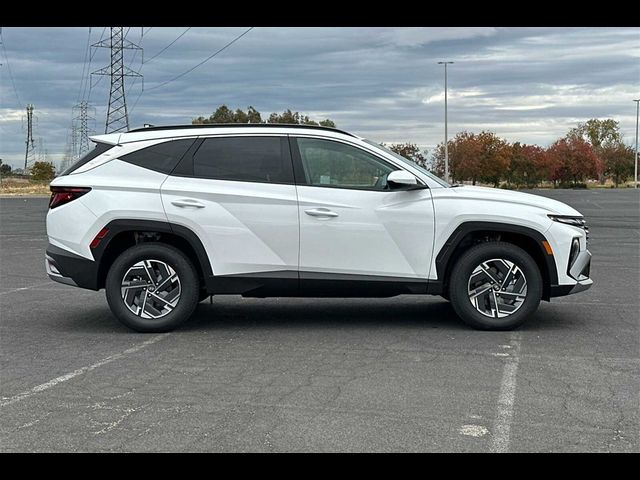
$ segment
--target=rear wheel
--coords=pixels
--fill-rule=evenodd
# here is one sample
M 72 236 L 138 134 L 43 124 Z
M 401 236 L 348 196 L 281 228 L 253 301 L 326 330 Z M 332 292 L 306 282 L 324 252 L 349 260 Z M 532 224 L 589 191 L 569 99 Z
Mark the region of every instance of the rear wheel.
M 188 319 L 193 312 L 198 302 L 200 288 L 196 270 L 192 263 L 180 250 L 167 244 L 149 242 L 136 245 L 123 252 L 113 263 L 108 273 L 106 281 L 106 295 L 109 306 L 118 320 L 128 327 L 140 332 L 164 332 L 172 330 Z
M 463 321 L 475 328 L 487 330 L 508 330 L 520 326 L 538 307 L 542 294 L 542 277 L 536 263 L 526 251 L 512 244 L 503 242 L 487 242 L 475 246 L 463 253 L 451 272 L 449 292 L 453 308 Z

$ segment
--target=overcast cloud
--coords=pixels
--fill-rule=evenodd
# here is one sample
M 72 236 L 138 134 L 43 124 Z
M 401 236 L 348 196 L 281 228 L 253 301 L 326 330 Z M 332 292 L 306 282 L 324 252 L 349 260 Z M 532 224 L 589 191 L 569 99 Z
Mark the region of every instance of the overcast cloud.
M 142 40 L 140 27 L 131 27 L 127 38 L 144 46 L 144 65 L 140 53 L 126 52 L 127 65 L 144 74 L 145 91 L 139 96 L 143 82 L 126 79 L 131 128 L 144 124 L 188 123 L 198 115 L 208 116 L 223 102 L 231 108 L 253 106 L 265 116 L 291 107 L 315 119 L 332 118 L 339 127 L 374 140 L 388 142 L 412 142 L 430 150 L 443 139 L 443 68 L 436 61 L 449 60 L 456 62 L 449 69 L 449 133 L 490 130 L 511 141 L 548 145 L 580 121 L 592 118 L 613 118 L 619 121 L 627 144 L 632 144 L 635 134 L 635 105 L 631 100 L 640 97 L 640 28 L 256 28 L 219 55 L 191 73 L 164 86 L 153 88 L 194 66 L 248 28 L 193 28 L 157 58 L 147 61 L 179 36 L 186 28 L 146 27 Z M 59 163 L 64 153 L 74 105 L 81 96 L 82 71 L 96 70 L 108 64 L 108 49 L 96 49 L 89 67 L 84 62 L 89 28 L 3 28 L 2 33 L 6 55 L 0 53 L 0 158 L 18 168 L 24 162 L 24 104 L 33 102 L 37 119 L 33 138 L 41 139 L 49 159 Z M 92 77 L 93 88 L 85 88 L 96 115 L 95 130 L 103 134 L 108 98 L 108 77 Z M 98 42 L 104 27 L 92 27 L 91 43 Z M 18 93 L 12 86 L 9 67 Z

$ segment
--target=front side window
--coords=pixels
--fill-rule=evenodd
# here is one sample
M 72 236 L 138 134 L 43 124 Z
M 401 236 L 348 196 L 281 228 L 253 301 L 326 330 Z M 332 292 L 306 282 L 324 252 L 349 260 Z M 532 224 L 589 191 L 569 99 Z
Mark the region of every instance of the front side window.
M 300 157 L 304 170 L 307 184 L 315 186 L 328 186 L 352 189 L 383 190 L 388 189 L 386 179 L 388 174 L 397 169 L 376 157 L 358 148 L 345 144 L 328 140 L 299 137 L 297 141 Z
M 275 183 L 293 183 L 293 169 L 289 153 L 288 143 L 286 137 L 254 137 L 241 136 L 237 137 L 207 138 L 193 156 L 193 172 L 195 177 L 250 182 Z

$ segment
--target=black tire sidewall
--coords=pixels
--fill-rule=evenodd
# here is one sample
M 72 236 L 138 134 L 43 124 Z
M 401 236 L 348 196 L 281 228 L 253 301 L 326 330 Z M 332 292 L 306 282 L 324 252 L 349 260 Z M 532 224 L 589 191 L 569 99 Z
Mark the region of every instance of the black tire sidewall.
M 486 330 L 508 330 L 518 327 L 528 319 L 537 309 L 541 299 L 543 287 L 540 271 L 536 263 L 528 253 L 515 245 L 504 242 L 487 242 L 475 246 L 463 253 L 452 270 L 449 284 L 451 301 L 454 310 L 463 321 L 474 328 Z M 484 316 L 475 309 L 468 297 L 468 281 L 473 270 L 482 262 L 493 258 L 501 258 L 515 263 L 523 272 L 527 280 L 527 296 L 522 306 L 514 314 L 498 319 Z
M 121 254 L 110 267 L 105 284 L 107 301 L 113 313 L 121 323 L 134 330 L 141 332 L 166 332 L 174 329 L 190 317 L 198 303 L 200 287 L 198 277 L 195 268 L 189 259 L 178 249 L 169 245 L 153 242 L 148 242 L 131 247 Z M 155 259 L 165 262 L 175 270 L 180 280 L 181 286 L 180 300 L 172 312 L 159 319 L 145 319 L 136 315 L 125 306 L 120 293 L 122 279 L 127 270 L 136 263 L 146 259 Z

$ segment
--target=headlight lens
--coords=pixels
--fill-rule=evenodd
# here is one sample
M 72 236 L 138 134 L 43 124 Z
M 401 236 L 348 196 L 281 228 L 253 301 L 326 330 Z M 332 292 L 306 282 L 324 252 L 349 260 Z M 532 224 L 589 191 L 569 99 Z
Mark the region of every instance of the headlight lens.
M 580 242 L 578 238 L 573 238 L 571 247 L 570 251 L 568 267 L 570 269 L 573 265 L 575 262 L 580 251 Z
M 557 222 L 566 224 L 582 228 L 584 228 L 586 222 L 582 216 L 573 216 L 557 215 L 553 215 L 549 214 L 548 217 L 552 220 Z

